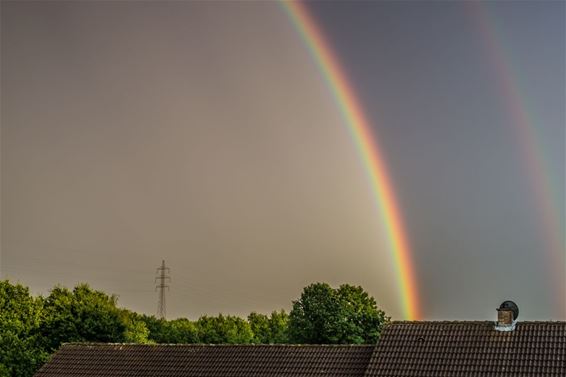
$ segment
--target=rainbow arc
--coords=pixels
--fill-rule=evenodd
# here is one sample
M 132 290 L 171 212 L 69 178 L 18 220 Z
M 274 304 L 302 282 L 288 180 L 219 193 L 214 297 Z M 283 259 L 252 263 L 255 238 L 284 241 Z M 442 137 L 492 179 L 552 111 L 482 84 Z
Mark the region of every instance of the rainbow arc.
M 562 316 L 566 315 L 566 308 L 564 300 L 566 293 L 564 274 L 566 270 L 566 247 L 565 230 L 562 223 L 560 211 L 565 209 L 556 199 L 560 197 L 555 191 L 552 182 L 552 175 L 545 157 L 545 149 L 538 134 L 538 123 L 528 111 L 526 91 L 522 91 L 520 85 L 520 78 L 515 72 L 514 61 L 505 42 L 502 33 L 498 31 L 497 19 L 490 9 L 490 4 L 486 2 L 468 2 L 467 5 L 472 19 L 477 23 L 477 29 L 484 45 L 487 60 L 492 67 L 497 88 L 503 99 L 503 109 L 509 116 L 524 165 L 528 174 L 533 196 L 537 203 L 537 215 L 540 226 L 539 230 L 546 243 L 545 253 L 549 262 L 550 279 L 550 288 L 559 299 L 554 300 L 557 312 Z
M 394 192 L 394 188 L 378 145 L 377 139 L 358 99 L 336 56 L 304 4 L 294 1 L 280 2 L 289 16 L 307 48 L 320 70 L 324 79 L 331 90 L 336 103 L 348 128 L 367 173 L 373 191 L 376 206 L 384 222 L 396 269 L 397 283 L 401 298 L 404 317 L 409 320 L 420 319 L 420 311 L 414 271 L 412 264 L 409 241 L 407 236 Z

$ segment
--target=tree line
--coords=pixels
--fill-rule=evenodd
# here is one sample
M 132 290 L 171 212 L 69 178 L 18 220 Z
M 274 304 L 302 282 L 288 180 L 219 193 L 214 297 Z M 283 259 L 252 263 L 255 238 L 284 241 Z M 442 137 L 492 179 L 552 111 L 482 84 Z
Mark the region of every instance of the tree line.
M 137 313 L 118 306 L 117 297 L 92 288 L 86 284 L 80 284 L 72 289 L 59 286 L 54 287 L 46 297 L 31 295 L 28 287 L 5 280 L 0 282 L 0 377 L 30 377 L 63 343 L 79 342 L 137 343 L 144 344 L 160 343 L 215 344 L 352 344 L 375 343 L 383 327 L 390 319 L 378 308 L 375 299 L 366 293 L 361 287 L 345 284 L 335 289 L 325 283 L 314 283 L 304 288 L 300 297 L 293 304 L 290 313 L 281 310 L 266 314 L 253 312 L 245 318 L 229 315 L 203 316 L 194 321 L 186 318 L 167 320 L 144 314 Z

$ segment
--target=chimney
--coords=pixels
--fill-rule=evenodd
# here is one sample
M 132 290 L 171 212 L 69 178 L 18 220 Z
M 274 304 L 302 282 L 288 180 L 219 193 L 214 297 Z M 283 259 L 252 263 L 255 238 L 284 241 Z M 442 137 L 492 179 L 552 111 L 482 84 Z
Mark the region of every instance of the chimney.
M 519 314 L 519 310 L 517 305 L 512 301 L 504 301 L 497 310 L 498 317 L 497 318 L 497 322 L 494 328 L 498 331 L 513 331 L 515 328 L 517 322 L 517 318 Z

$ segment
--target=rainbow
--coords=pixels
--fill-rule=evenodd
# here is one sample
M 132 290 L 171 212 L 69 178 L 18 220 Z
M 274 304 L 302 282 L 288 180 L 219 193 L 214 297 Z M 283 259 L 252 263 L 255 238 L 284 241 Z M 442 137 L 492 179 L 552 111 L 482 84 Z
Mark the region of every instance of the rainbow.
M 378 210 L 384 220 L 385 226 L 393 256 L 403 312 L 406 319 L 413 320 L 421 318 L 414 270 L 412 265 L 410 248 L 408 239 L 394 193 L 393 185 L 387 171 L 384 159 L 381 155 L 375 136 L 360 103 L 337 58 L 305 5 L 295 1 L 284 1 L 280 3 L 288 15 L 320 70 L 325 81 L 333 94 L 334 99 L 339 108 L 364 165 L 370 181 Z
M 536 200 L 540 227 L 540 232 L 546 243 L 546 252 L 551 263 L 551 271 L 550 288 L 554 293 L 553 297 L 563 298 L 552 300 L 557 306 L 557 311 L 562 317 L 566 316 L 566 306 L 564 300 L 566 296 L 566 282 L 563 277 L 566 269 L 566 240 L 559 210 L 564 209 L 563 205 L 557 205 L 558 201 L 552 182 L 552 175 L 548 166 L 541 141 L 537 134 L 537 123 L 527 110 L 526 97 L 520 90 L 519 79 L 513 69 L 512 59 L 506 48 L 503 38 L 498 31 L 495 17 L 489 12 L 488 3 L 478 2 L 466 2 L 473 19 L 477 22 L 477 27 L 486 50 L 489 63 L 493 66 L 496 77 L 498 88 L 504 102 L 505 109 L 514 127 L 521 156 L 527 169 L 532 192 Z

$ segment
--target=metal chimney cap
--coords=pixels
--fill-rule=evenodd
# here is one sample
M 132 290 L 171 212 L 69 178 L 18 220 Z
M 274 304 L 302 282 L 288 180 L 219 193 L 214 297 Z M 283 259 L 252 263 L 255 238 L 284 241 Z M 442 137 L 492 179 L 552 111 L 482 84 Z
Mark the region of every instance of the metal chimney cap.
M 516 303 L 512 301 L 508 300 L 503 302 L 497 310 L 498 311 L 504 310 L 513 312 L 513 320 L 516 321 L 519 315 L 519 309 Z
M 495 326 L 495 330 L 505 332 L 514 331 L 517 322 L 517 318 L 519 314 L 519 310 L 517 305 L 512 301 L 504 301 L 497 310 L 498 314 L 498 318 Z

